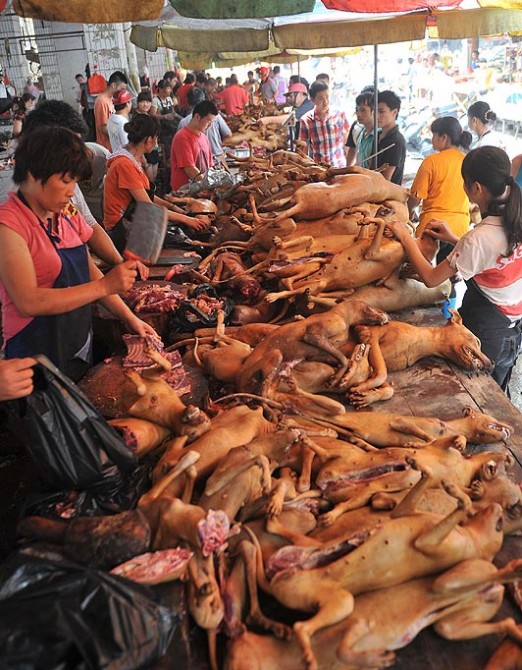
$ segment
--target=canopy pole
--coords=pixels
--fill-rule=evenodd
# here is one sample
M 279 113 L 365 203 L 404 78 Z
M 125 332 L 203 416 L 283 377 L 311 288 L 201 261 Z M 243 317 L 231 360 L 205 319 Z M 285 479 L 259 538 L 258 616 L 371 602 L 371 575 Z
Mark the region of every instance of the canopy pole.
M 297 54 L 297 74 L 299 78 L 299 82 L 300 80 L 301 75 L 300 66 L 300 56 L 301 55 Z
M 378 154 L 378 45 L 374 43 L 374 154 Z M 373 161 L 374 169 L 376 169 L 377 165 L 377 157 L 375 157 Z

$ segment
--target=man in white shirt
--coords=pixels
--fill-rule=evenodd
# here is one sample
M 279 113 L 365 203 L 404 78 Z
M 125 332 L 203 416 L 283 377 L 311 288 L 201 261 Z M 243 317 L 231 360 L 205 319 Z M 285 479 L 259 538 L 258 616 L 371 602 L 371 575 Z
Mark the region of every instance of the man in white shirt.
M 107 129 L 111 146 L 112 152 L 128 143 L 128 136 L 124 129 L 125 124 L 129 121 L 129 117 L 132 107 L 133 94 L 125 88 L 114 93 L 112 100 L 116 112 L 110 116 L 107 125 Z

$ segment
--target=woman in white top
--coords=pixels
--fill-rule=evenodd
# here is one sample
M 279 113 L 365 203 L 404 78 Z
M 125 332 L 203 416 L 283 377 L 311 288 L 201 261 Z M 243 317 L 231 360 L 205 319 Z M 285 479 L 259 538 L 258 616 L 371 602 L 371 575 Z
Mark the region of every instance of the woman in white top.
M 455 244 L 453 251 L 441 262 L 434 266 L 422 256 L 407 226 L 398 222 L 391 222 L 387 225 L 402 244 L 411 263 L 427 287 L 434 287 L 459 272 L 466 282 L 467 290 L 459 312 L 462 323 L 480 339 L 482 351 L 494 362 L 493 378 L 507 392 L 511 373 L 521 348 L 522 338 L 522 192 L 510 173 L 511 164 L 506 153 L 497 147 L 486 146 L 474 150 L 465 156 L 461 169 L 465 191 L 471 201 L 479 206 L 482 218 L 479 224 L 459 238 L 451 232 L 446 222 L 436 219 L 429 222 L 425 232 L 435 238 Z M 451 319 L 459 319 L 455 312 Z
M 483 101 L 477 101 L 470 106 L 468 110 L 468 124 L 469 130 L 475 133 L 478 139 L 472 148 L 478 148 L 484 146 L 495 146 L 500 148 L 504 148 L 501 138 L 493 131 L 493 125 L 497 117 L 496 113 L 492 110 L 487 102 Z

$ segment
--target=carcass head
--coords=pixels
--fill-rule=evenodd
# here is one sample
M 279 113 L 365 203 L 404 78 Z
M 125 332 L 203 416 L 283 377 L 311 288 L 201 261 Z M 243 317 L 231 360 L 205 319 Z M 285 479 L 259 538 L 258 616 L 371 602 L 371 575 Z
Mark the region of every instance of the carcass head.
M 481 465 L 476 478 L 470 483 L 470 496 L 474 503 L 475 507 L 482 508 L 492 503 L 500 504 L 504 512 L 503 521 L 504 525 L 503 530 L 505 534 L 520 534 L 522 530 L 522 493 L 520 485 L 514 481 L 512 471 L 515 460 L 509 453 L 490 452 L 492 458 Z
M 224 604 L 217 581 L 212 557 L 202 558 L 196 555 L 191 560 L 189 571 L 190 578 L 188 584 L 188 597 L 189 611 L 198 625 L 205 630 L 212 630 L 217 628 L 223 619 L 224 615 Z
M 180 436 L 187 436 L 187 442 L 191 442 L 200 437 L 211 429 L 211 422 L 209 418 L 204 412 L 194 405 L 188 405 L 184 411 L 181 417 L 182 428 L 180 432 Z
M 216 205 L 212 200 L 206 199 L 199 199 L 193 199 L 189 202 L 188 207 L 190 214 L 197 215 L 204 214 L 208 215 L 210 220 L 215 220 L 218 209 Z
M 451 314 L 445 327 L 445 351 L 443 355 L 465 369 L 476 372 L 480 371 L 491 372 L 495 364 L 481 351 L 481 344 L 479 339 L 469 330 L 462 323 L 462 319 L 456 310 L 450 310 Z
M 468 434 L 468 438 L 470 442 L 482 444 L 487 444 L 504 441 L 507 441 L 510 437 L 513 427 L 508 424 L 501 422 L 489 415 L 478 412 L 470 407 L 466 407 L 463 412 L 470 424 L 471 429 Z

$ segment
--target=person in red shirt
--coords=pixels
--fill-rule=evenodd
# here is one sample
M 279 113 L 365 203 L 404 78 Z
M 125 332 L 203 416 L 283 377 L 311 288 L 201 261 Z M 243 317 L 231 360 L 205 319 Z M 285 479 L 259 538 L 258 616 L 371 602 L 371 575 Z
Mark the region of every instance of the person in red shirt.
M 201 180 L 206 172 L 213 164 L 211 147 L 208 139 L 205 134 L 218 114 L 218 108 L 210 101 L 205 100 L 194 107 L 190 122 L 175 134 L 171 149 L 171 186 L 174 191 L 193 180 Z
M 219 95 L 219 100 L 223 103 L 225 114 L 228 116 L 242 113 L 249 100 L 247 91 L 243 87 L 239 85 L 237 76 L 233 74 L 230 78 L 231 81 L 230 86 L 226 87 Z
M 183 84 L 176 93 L 179 101 L 179 107 L 182 114 L 188 107 L 187 98 L 186 98 L 188 90 L 195 85 L 196 78 L 194 74 L 188 73 L 185 78 Z

